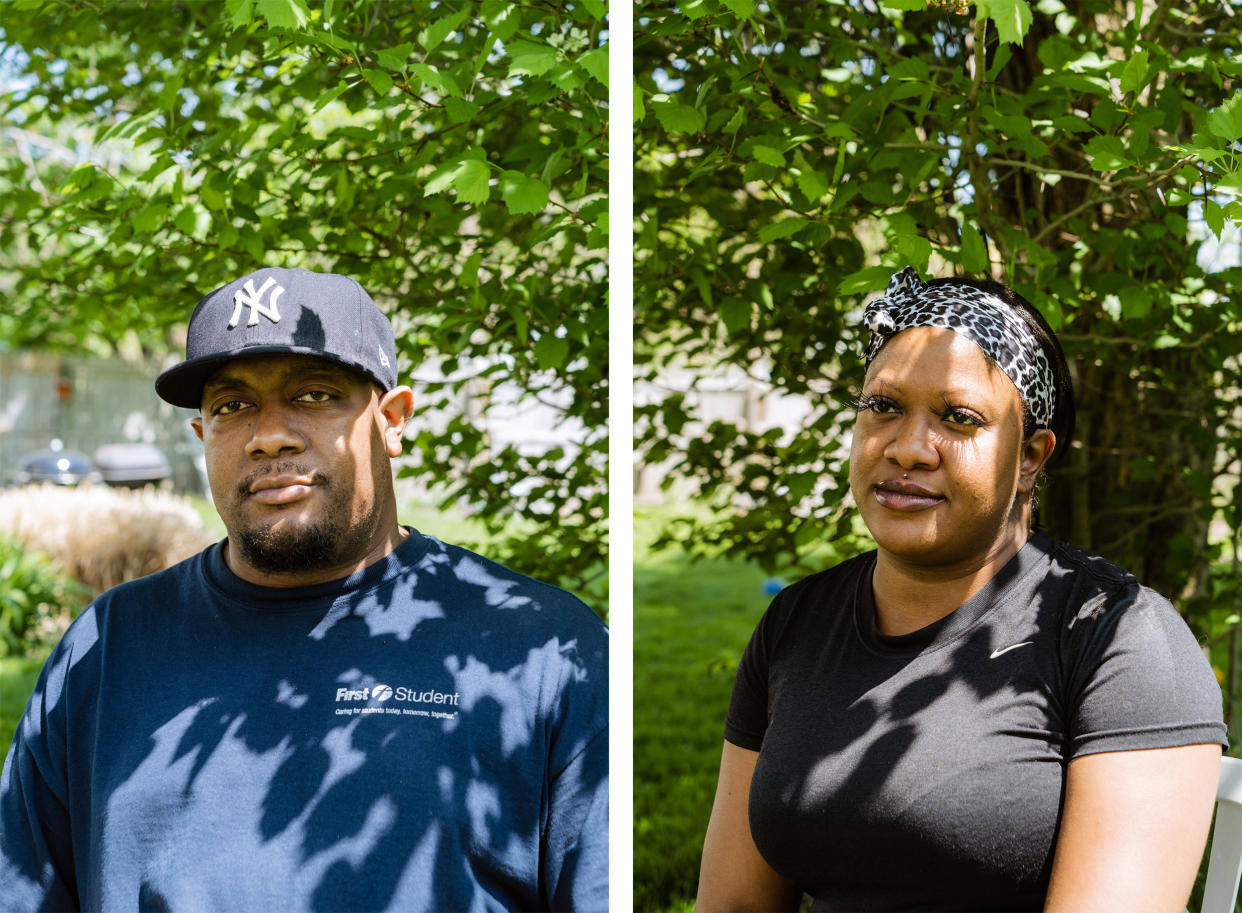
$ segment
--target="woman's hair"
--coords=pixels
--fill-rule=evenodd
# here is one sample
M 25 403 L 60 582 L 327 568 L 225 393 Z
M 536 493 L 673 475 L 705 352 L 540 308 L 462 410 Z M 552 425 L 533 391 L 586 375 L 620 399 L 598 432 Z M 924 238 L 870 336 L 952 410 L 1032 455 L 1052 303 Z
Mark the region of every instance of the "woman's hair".
M 928 280 L 924 286 L 955 285 L 967 286 L 992 295 L 1009 305 L 1024 321 L 1035 336 L 1052 370 L 1054 386 L 1054 407 L 1049 427 L 1056 437 L 1056 448 L 1050 460 L 1057 462 L 1067 453 L 1075 430 L 1076 414 L 1072 384 L 1068 365 L 1058 340 L 1043 315 L 1024 297 L 999 283 L 989 280 L 950 277 Z M 1024 401 L 1024 437 L 1028 438 L 1036 430 Z

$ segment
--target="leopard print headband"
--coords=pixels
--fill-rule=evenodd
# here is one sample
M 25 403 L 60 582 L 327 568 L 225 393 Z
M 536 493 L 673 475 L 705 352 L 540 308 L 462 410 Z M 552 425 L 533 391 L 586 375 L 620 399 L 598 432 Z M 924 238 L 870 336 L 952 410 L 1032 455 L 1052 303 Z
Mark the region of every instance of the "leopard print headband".
M 924 325 L 950 329 L 969 338 L 1010 378 L 1025 402 L 1036 428 L 1049 428 L 1053 414 L 1055 385 L 1050 364 L 1037 338 L 1025 321 L 1007 304 L 995 296 L 969 286 L 953 285 L 925 286 L 913 268 L 907 267 L 892 276 L 884 296 L 870 302 L 864 314 L 864 323 L 871 332 L 864 354 L 867 368 L 889 338 L 907 329 Z

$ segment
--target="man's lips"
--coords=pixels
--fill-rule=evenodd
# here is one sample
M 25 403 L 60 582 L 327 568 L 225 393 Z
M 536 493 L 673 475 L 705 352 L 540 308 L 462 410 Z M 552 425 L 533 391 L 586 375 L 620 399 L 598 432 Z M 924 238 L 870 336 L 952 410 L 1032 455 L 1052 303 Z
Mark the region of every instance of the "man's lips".
M 922 486 L 904 479 L 894 479 L 878 483 L 874 488 L 875 499 L 882 506 L 892 510 L 904 512 L 916 512 L 934 507 L 945 500 L 943 496 Z
M 266 475 L 255 481 L 249 488 L 249 496 L 262 503 L 272 505 L 283 505 L 305 498 L 312 492 L 314 483 L 312 479 L 306 477 L 281 475 Z

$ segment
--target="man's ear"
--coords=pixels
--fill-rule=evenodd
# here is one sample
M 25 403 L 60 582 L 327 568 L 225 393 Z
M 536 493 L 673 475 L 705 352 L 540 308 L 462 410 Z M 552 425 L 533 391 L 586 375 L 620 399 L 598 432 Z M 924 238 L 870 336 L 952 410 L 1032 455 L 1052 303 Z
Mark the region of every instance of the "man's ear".
M 1055 434 L 1049 429 L 1038 429 L 1022 444 L 1021 459 L 1018 486 L 1019 492 L 1030 492 L 1034 487 L 1040 471 L 1054 452 L 1056 444 Z
M 390 457 L 399 457 L 403 451 L 403 432 L 412 413 L 414 400 L 411 388 L 407 386 L 398 386 L 383 394 L 379 401 L 379 409 L 382 420 L 381 428 Z
M 200 441 L 203 441 L 203 419 L 201 414 L 191 419 L 190 423 Z

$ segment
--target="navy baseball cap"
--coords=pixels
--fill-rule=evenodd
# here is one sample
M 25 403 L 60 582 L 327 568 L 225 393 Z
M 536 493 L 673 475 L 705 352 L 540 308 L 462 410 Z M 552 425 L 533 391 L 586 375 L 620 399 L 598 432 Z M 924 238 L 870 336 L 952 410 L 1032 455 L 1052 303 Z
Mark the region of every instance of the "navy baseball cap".
M 222 363 L 238 358 L 280 354 L 301 354 L 329 359 L 365 374 L 388 392 L 397 385 L 394 333 L 389 321 L 358 282 L 346 276 L 299 269 L 263 268 L 211 292 L 198 303 L 190 318 L 185 360 L 161 373 L 154 383 L 157 394 L 170 404 L 193 409 L 200 408 L 203 385 Z

